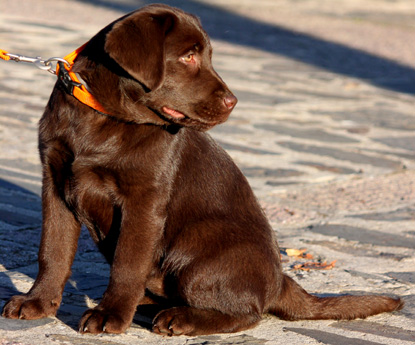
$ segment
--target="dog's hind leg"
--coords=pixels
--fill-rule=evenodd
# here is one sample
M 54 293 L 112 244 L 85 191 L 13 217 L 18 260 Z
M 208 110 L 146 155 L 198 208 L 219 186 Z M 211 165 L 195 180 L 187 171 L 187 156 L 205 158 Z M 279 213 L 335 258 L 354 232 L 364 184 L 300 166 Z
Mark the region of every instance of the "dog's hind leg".
M 153 321 L 153 332 L 163 335 L 186 335 L 190 336 L 211 334 L 216 333 L 230 333 L 245 330 L 254 327 L 260 321 L 261 316 L 256 314 L 234 315 L 229 315 L 213 310 L 205 310 L 184 306 L 163 310 L 157 315 Z

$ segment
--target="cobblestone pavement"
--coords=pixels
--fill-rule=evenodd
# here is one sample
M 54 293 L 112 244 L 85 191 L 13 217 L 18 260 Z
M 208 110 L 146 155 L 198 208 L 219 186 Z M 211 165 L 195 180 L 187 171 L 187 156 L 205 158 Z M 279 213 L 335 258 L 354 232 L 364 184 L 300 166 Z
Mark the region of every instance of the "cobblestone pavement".
M 210 132 L 232 156 L 249 179 L 276 231 L 282 248 L 306 249 L 315 259 L 288 256 L 289 251 L 283 251 L 284 270 L 311 292 L 328 294 L 359 293 L 383 293 L 402 296 L 407 304 L 403 311 L 350 322 L 323 321 L 303 322 L 287 322 L 266 316 L 257 328 L 242 333 L 201 337 L 162 338 L 148 331 L 148 319 L 138 315 L 126 334 L 97 336 L 81 335 L 75 331 L 77 322 L 85 308 L 95 304 L 105 289 L 108 279 L 109 268 L 83 230 L 72 276 L 65 290 L 63 303 L 56 318 L 33 321 L 0 320 L 0 345 L 77 344 L 278 344 L 414 344 L 415 337 L 415 53 L 413 46 L 415 35 L 415 5 L 413 0 L 339 0 L 335 2 L 327 0 L 262 0 L 194 1 L 165 1 L 199 15 L 213 40 L 215 67 L 239 98 L 238 106 L 227 123 Z M 11 295 L 29 290 L 37 271 L 36 259 L 41 226 L 40 185 L 40 167 L 37 149 L 37 124 L 55 81 L 54 77 L 29 65 L 0 61 L 0 309 Z M 110 0 L 72 1 L 23 0 L 0 2 L 0 48 L 13 52 L 42 57 L 63 56 L 75 49 L 110 21 L 150 1 Z M 299 270 L 297 265 L 311 261 L 335 262 L 331 270 Z

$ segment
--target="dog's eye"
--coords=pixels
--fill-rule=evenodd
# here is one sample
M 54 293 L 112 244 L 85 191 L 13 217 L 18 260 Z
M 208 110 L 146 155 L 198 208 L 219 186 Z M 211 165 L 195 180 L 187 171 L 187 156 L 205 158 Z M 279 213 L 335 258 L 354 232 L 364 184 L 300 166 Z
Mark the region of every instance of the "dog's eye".
M 195 57 L 193 53 L 191 53 L 181 58 L 183 62 L 188 63 L 194 63 L 195 61 Z

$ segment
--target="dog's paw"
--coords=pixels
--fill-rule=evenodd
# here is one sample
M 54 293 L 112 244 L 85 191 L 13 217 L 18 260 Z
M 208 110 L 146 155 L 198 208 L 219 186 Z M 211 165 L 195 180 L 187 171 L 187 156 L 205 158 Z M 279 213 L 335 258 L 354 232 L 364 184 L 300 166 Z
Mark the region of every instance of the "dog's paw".
M 161 311 L 153 320 L 153 332 L 162 335 L 172 336 L 185 335 L 192 335 L 195 329 L 195 327 L 191 320 L 187 307 L 178 307 Z
M 79 323 L 79 333 L 90 333 L 94 334 L 105 333 L 122 333 L 129 327 L 131 322 L 127 320 L 120 315 L 114 312 L 103 310 L 98 307 L 96 308 L 87 310 L 83 315 Z
M 46 317 L 55 315 L 61 301 L 45 300 L 40 298 L 36 298 L 29 295 L 18 295 L 12 297 L 6 304 L 3 309 L 2 316 L 6 318 L 17 319 L 24 319 L 29 320 L 38 319 Z

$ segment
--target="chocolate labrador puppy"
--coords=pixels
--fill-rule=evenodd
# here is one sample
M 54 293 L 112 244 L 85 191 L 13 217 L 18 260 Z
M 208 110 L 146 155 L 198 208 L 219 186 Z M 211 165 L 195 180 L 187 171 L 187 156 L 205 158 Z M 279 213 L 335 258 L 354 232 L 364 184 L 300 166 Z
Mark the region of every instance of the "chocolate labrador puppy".
M 204 131 L 227 120 L 237 100 L 214 70 L 211 61 L 212 49 L 207 35 L 195 17 L 180 10 L 162 5 L 150 5 L 120 18 L 93 37 L 79 53 L 71 70 L 79 75 L 82 84 L 101 106 L 100 112 L 79 101 L 63 80 L 58 80 L 40 123 L 39 145 L 43 171 L 43 226 L 39 257 L 39 275 L 28 294 L 13 297 L 4 307 L 3 316 L 10 318 L 33 319 L 54 315 L 60 305 L 64 286 L 69 276 L 82 223 L 86 225 L 96 243 L 112 266 L 108 288 L 98 306 L 85 312 L 80 322 L 80 332 L 101 333 L 120 333 L 129 328 L 138 305 L 150 302 L 148 296 L 169 302 L 172 306 L 158 313 L 153 320 L 153 332 L 170 335 L 195 335 L 245 330 L 257 324 L 264 313 L 271 313 L 288 320 L 309 319 L 351 319 L 401 309 L 403 301 L 383 296 L 348 296 L 321 298 L 309 294 L 282 272 L 278 248 L 271 228 L 245 178 L 230 158 Z

